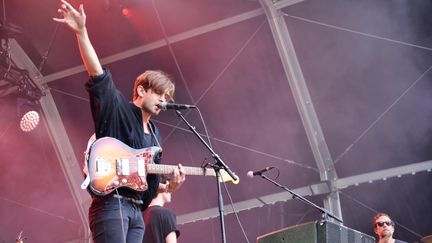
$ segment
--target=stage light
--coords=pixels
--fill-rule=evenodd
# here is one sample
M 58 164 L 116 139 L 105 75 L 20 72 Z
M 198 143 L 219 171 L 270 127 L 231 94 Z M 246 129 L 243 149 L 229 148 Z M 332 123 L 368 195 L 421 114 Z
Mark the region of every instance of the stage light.
M 128 18 L 131 14 L 134 7 L 138 4 L 136 0 L 105 0 L 106 5 L 106 9 L 117 14 L 119 14 L 124 17 Z
M 121 11 L 122 15 L 125 17 L 129 17 L 130 13 L 130 12 L 129 8 L 125 7 L 123 7 Z
M 25 132 L 29 132 L 35 129 L 39 123 L 40 119 L 39 113 L 36 111 L 32 110 L 25 113 L 21 118 L 20 122 L 20 126 L 21 130 Z
M 19 98 L 18 101 L 18 109 L 19 123 L 20 129 L 24 132 L 30 132 L 34 130 L 38 125 L 41 117 L 38 111 L 38 105 L 36 101 L 32 101 Z

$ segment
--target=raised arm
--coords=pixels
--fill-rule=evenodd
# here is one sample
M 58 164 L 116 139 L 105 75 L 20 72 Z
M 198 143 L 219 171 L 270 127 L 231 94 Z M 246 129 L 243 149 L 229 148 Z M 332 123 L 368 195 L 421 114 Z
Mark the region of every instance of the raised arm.
M 61 0 L 62 4 L 60 9 L 57 11 L 62 14 L 64 18 L 53 18 L 54 21 L 66 24 L 70 28 L 75 32 L 79 47 L 81 56 L 84 64 L 87 71 L 90 76 L 95 76 L 103 74 L 103 70 L 97 55 L 94 48 L 91 43 L 87 32 L 86 25 L 86 17 L 82 3 L 79 7 L 78 11 L 72 7 L 69 3 L 64 0 Z

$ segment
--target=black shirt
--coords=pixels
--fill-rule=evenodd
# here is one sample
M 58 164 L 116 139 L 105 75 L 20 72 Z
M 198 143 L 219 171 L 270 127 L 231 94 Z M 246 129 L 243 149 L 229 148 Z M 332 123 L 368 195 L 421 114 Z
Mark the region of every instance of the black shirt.
M 132 103 L 128 102 L 120 91 L 116 88 L 111 75 L 108 69 L 104 69 L 104 73 L 102 75 L 90 78 L 86 84 L 86 88 L 90 96 L 90 103 L 95 130 L 96 138 L 106 137 L 106 136 L 115 138 L 121 141 L 127 145 L 135 149 L 139 149 L 152 146 L 160 146 L 159 142 L 161 141 L 158 130 L 154 123 L 149 122 L 154 134 L 146 134 L 144 131 L 141 109 Z M 159 182 L 159 176 L 149 174 L 147 177 L 148 189 L 144 192 L 140 192 L 134 191 L 128 188 L 118 188 L 119 194 L 144 201 L 143 209 L 145 209 L 156 194 Z
M 167 208 L 160 206 L 156 205 L 147 208 L 143 213 L 143 217 L 145 224 L 145 231 L 143 241 L 143 243 L 165 243 L 165 239 L 171 232 L 175 232 L 177 239 L 180 235 L 180 232 L 177 227 L 176 216 L 172 211 Z

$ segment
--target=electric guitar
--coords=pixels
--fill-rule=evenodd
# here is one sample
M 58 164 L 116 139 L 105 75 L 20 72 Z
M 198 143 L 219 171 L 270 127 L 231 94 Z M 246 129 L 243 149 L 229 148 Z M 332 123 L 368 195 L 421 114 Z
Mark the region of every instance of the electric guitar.
M 87 159 L 87 169 L 88 169 L 86 181 L 89 179 L 88 185 L 93 193 L 99 196 L 104 196 L 121 187 L 126 187 L 138 191 L 145 191 L 148 187 L 146 179 L 146 174 L 170 174 L 179 166 L 173 165 L 155 164 L 154 161 L 162 150 L 161 148 L 156 146 L 140 149 L 134 149 L 114 138 L 108 137 L 104 137 L 97 140 L 91 145 Z M 183 166 L 186 175 L 216 176 L 215 170 L 211 168 L 191 167 Z M 220 181 L 232 181 L 232 183 L 237 184 L 239 180 L 234 181 L 225 170 L 220 170 L 221 174 Z M 82 188 L 87 187 L 83 182 Z

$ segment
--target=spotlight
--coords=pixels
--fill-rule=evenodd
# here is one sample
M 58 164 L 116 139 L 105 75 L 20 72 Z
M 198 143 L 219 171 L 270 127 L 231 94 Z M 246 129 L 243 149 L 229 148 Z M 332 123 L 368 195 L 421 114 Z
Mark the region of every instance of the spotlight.
M 35 129 L 38 125 L 40 121 L 40 116 L 37 107 L 37 103 L 34 101 L 19 99 L 18 100 L 18 109 L 19 123 L 20 127 L 23 132 L 29 132 Z
M 27 112 L 21 117 L 20 122 L 20 126 L 21 130 L 25 132 L 29 132 L 36 128 L 39 123 L 40 119 L 39 113 L 36 111 L 32 110 Z
M 140 5 L 141 4 L 139 0 L 105 0 L 105 5 L 106 10 L 108 10 L 123 17 L 128 18 L 133 14 L 134 9 Z
M 121 10 L 122 15 L 125 17 L 129 17 L 130 13 L 130 12 L 129 8 L 125 7 L 124 6 Z

